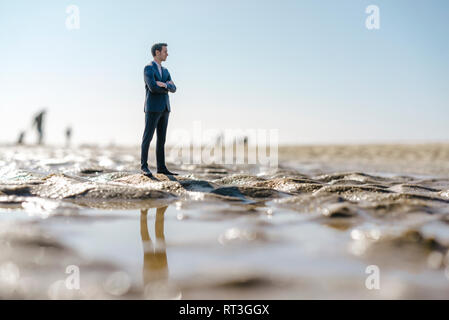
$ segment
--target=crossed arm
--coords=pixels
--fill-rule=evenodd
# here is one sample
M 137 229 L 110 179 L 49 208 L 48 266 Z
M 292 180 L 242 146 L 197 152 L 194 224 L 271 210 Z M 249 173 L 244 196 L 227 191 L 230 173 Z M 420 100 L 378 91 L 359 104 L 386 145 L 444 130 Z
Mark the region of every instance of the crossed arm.
M 172 93 L 176 92 L 176 87 L 171 78 L 170 74 L 169 73 L 168 80 L 166 83 L 158 81 L 155 80 L 155 76 L 153 71 L 151 67 L 146 67 L 144 70 L 144 78 L 145 82 L 149 88 L 150 92 L 155 93 L 163 94 L 168 92 L 172 92 Z
M 176 92 L 176 87 L 174 83 L 171 78 L 171 76 L 169 73 L 168 77 L 168 81 L 166 83 L 160 82 L 162 85 L 163 87 L 165 84 L 165 87 L 168 91 L 173 93 Z

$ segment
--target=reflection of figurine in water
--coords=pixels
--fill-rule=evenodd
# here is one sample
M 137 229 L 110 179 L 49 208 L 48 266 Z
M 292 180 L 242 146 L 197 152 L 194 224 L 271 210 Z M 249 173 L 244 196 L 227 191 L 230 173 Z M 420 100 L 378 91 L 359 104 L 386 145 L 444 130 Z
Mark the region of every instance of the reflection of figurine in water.
M 155 226 L 155 234 L 157 243 L 153 243 L 150 237 L 147 224 L 147 215 L 148 209 L 141 209 L 141 235 L 144 253 L 143 276 L 144 287 L 147 288 L 152 282 L 164 280 L 168 280 L 168 269 L 165 245 L 164 226 L 164 214 L 168 206 L 157 208 Z
M 24 139 L 25 135 L 25 131 L 21 131 L 19 135 L 19 137 L 17 141 L 17 144 L 21 145 L 22 144 L 23 144 Z
M 33 126 L 36 125 L 36 127 L 38 135 L 38 144 L 42 144 L 43 140 L 43 119 L 46 113 L 46 110 L 44 109 L 36 115 L 33 121 Z
M 156 208 L 155 231 L 156 243 L 152 242 L 149 233 L 147 223 L 147 217 L 148 209 L 141 209 L 140 229 L 144 256 L 142 275 L 143 277 L 144 297 L 148 299 L 180 299 L 182 294 L 178 287 L 173 283 L 169 283 L 169 273 L 167 261 L 165 237 L 164 232 L 164 216 L 167 206 Z
M 71 127 L 67 127 L 65 132 L 66 138 L 66 146 L 69 146 L 70 144 L 72 130 Z

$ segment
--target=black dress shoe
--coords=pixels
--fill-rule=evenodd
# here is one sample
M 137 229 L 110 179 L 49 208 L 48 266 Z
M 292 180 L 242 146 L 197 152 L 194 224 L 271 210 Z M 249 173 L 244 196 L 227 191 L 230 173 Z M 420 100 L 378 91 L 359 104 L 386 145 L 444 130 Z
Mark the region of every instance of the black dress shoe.
M 169 169 L 165 169 L 159 170 L 158 168 L 157 173 L 159 174 L 174 175 L 178 175 L 177 173 L 173 173 L 168 170 Z
M 153 175 L 149 169 L 145 167 L 146 168 L 142 168 L 141 170 L 142 174 L 143 174 L 148 177 L 153 177 Z

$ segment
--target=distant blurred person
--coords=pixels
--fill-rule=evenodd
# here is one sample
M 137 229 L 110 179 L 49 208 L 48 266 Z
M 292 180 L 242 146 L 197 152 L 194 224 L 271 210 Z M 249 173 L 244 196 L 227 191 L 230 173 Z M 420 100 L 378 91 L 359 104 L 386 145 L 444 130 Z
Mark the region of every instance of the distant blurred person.
M 21 131 L 19 135 L 19 137 L 17 141 L 18 146 L 19 145 L 22 145 L 24 140 L 25 135 L 25 131 Z
M 218 146 L 223 144 L 224 142 L 224 135 L 222 131 L 221 133 L 216 136 L 215 146 L 216 145 Z
M 67 147 L 70 146 L 70 143 L 72 131 L 71 127 L 67 127 L 65 132 L 66 138 L 66 145 Z
M 40 146 L 43 142 L 43 120 L 46 113 L 46 110 L 44 109 L 35 116 L 32 126 L 36 126 L 38 137 L 38 143 Z

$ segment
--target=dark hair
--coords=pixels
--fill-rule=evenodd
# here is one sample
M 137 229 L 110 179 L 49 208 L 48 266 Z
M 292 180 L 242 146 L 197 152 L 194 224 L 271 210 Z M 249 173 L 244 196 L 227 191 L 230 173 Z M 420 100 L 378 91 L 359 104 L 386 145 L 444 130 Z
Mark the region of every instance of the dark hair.
M 163 46 L 167 46 L 167 44 L 165 43 L 157 43 L 152 46 L 151 51 L 153 58 L 156 54 L 156 50 L 161 51 Z

